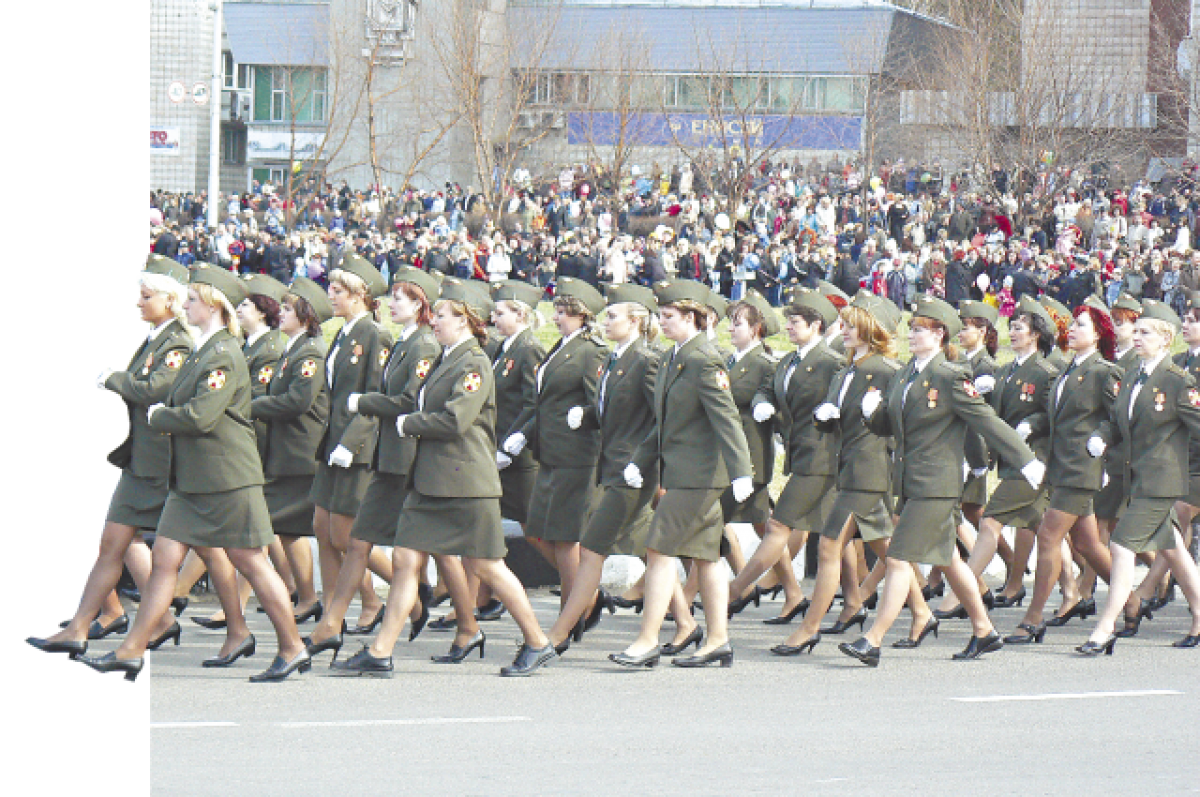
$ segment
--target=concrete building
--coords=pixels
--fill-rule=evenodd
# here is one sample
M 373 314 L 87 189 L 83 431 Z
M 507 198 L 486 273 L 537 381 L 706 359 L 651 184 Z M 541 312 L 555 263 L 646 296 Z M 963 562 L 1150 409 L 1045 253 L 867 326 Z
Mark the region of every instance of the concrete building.
M 206 4 L 192 0 L 152 0 L 150 20 L 149 107 L 150 137 L 150 187 L 179 192 L 196 191 L 206 185 L 209 160 L 209 134 L 210 88 L 212 69 L 213 13 Z

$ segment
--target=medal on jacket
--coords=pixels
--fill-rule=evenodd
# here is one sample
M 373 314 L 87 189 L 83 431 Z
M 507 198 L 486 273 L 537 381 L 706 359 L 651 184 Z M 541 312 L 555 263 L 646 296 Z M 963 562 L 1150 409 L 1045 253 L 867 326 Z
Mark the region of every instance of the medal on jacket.
M 148 353 L 144 366 L 142 370 L 143 375 L 148 374 L 153 365 L 153 353 Z
M 936 408 L 938 396 L 939 394 L 937 388 L 930 388 L 927 394 L 927 398 L 928 400 L 927 405 L 929 409 Z M 974 388 L 968 382 L 967 386 Z
M 1188 400 L 1191 405 L 1196 408 L 1200 408 L 1200 390 L 1193 388 L 1188 390 Z
M 1164 393 L 1160 392 L 1156 392 L 1154 397 L 1155 411 L 1162 412 L 1164 409 L 1166 401 L 1166 397 Z
M 1034 383 L 1026 383 L 1022 385 L 1020 398 L 1022 401 L 1031 402 L 1034 400 L 1033 395 L 1036 389 Z
M 363 353 L 363 348 L 361 344 L 354 343 L 354 346 L 352 356 L 350 360 L 350 364 L 357 364 L 359 361 L 359 359 Z
M 512 359 L 506 359 L 504 369 L 501 376 L 507 377 L 515 365 L 515 361 Z

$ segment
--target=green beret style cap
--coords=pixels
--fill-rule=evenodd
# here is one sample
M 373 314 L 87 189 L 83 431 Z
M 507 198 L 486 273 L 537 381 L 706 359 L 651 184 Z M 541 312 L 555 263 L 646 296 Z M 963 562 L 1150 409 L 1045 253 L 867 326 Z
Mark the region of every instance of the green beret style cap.
M 491 323 L 491 315 L 495 307 L 495 304 L 491 297 L 490 284 L 478 280 L 470 279 L 463 281 L 464 288 L 475 297 L 475 304 L 480 310 L 482 314 L 482 319 L 489 324 Z
M 655 283 L 652 287 L 655 297 L 660 307 L 664 305 L 672 304 L 683 301 L 691 301 L 702 306 L 710 306 L 711 292 L 709 288 L 702 283 L 692 280 L 666 280 Z
M 640 305 L 652 313 L 658 313 L 658 305 L 653 290 L 643 286 L 629 283 L 613 283 L 607 287 L 607 301 L 609 306 L 618 304 L 631 303 Z
M 469 287 L 469 281 L 464 281 L 454 277 L 447 276 L 442 282 L 440 294 L 440 299 L 445 300 L 457 301 L 467 305 L 483 319 L 487 320 L 486 305 L 482 300 L 483 296 L 477 291 Z
M 819 280 L 817 287 L 820 292 L 827 298 L 831 296 L 837 297 L 849 303 L 851 297 L 839 288 L 826 280 Z
M 331 319 L 334 313 L 327 291 L 311 279 L 303 277 L 297 277 L 288 288 L 289 293 L 306 301 L 316 314 L 319 320 L 323 323 Z
M 708 297 L 704 304 L 716 313 L 718 319 L 717 324 L 723 318 L 727 316 L 729 302 L 725 297 L 718 292 L 708 289 Z
M 1200 291 L 1187 291 L 1185 294 L 1185 306 L 1189 312 L 1194 309 L 1200 308 Z
M 157 254 L 152 253 L 147 258 L 144 271 L 168 277 L 183 285 L 187 285 L 189 281 L 189 273 L 187 268 L 173 259 Z
M 270 276 L 263 274 L 246 275 L 243 284 L 247 295 L 262 295 L 280 303 L 287 292 L 287 286 Z
M 1152 319 L 1165 322 L 1172 326 L 1177 332 L 1181 325 L 1181 321 L 1179 317 L 1169 305 L 1163 302 L 1151 299 L 1145 299 L 1142 303 L 1143 310 L 1140 319 Z
M 765 337 L 770 337 L 779 333 L 781 326 L 779 315 L 764 297 L 755 290 L 749 290 L 740 302 L 753 306 L 764 319 Z
M 426 271 L 411 267 L 399 267 L 392 276 L 392 285 L 399 283 L 409 283 L 421 289 L 425 295 L 428 302 L 432 305 L 440 295 L 440 287 L 438 281 Z
M 1120 309 L 1136 313 L 1140 315 L 1142 311 L 1142 305 L 1138 300 L 1128 293 L 1122 293 L 1113 305 L 1113 309 Z
M 938 298 L 926 295 L 919 297 L 913 313 L 913 317 L 924 317 L 939 322 L 946 328 L 948 336 L 952 338 L 958 335 L 962 327 L 962 323 L 957 312 L 952 305 Z
M 976 318 L 985 320 L 994 327 L 998 323 L 999 315 L 997 308 L 980 301 L 968 300 L 960 302 L 959 307 L 959 315 L 960 319 Z
M 354 253 L 349 253 L 344 256 L 338 269 L 354 275 L 365 281 L 369 295 L 376 298 L 384 295 L 387 291 L 388 286 L 379 270 L 367 260 Z
M 1098 296 L 1091 294 L 1081 304 L 1080 306 L 1085 306 L 1099 311 L 1107 315 L 1111 315 L 1109 308 Z
M 849 306 L 861 309 L 871 314 L 890 334 L 894 335 L 899 326 L 901 319 L 900 311 L 891 301 L 862 288 L 850 301 Z
M 574 298 L 580 301 L 592 315 L 597 315 L 602 312 L 606 304 L 604 298 L 597 289 L 587 282 L 579 279 L 568 277 L 562 277 L 558 279 L 554 298 Z
M 492 299 L 497 302 L 513 300 L 522 302 L 532 308 L 536 308 L 545 292 L 542 288 L 517 280 L 506 280 L 491 285 Z
M 248 296 L 242 281 L 231 272 L 223 268 L 211 266 L 207 264 L 199 264 L 191 269 L 190 284 L 206 284 L 218 289 L 235 308 Z
M 1014 315 L 1025 314 L 1042 318 L 1052 332 L 1057 336 L 1057 326 L 1055 320 L 1043 305 L 1029 295 L 1023 295 L 1017 304 Z
M 1043 295 L 1037 299 L 1045 309 L 1052 311 L 1052 315 L 1057 314 L 1069 319 L 1073 317 L 1072 313 L 1065 305 L 1058 301 L 1047 295 Z
M 838 319 L 839 311 L 835 306 L 820 290 L 802 287 L 791 290 L 788 308 L 805 308 L 813 310 L 820 314 L 826 330 Z

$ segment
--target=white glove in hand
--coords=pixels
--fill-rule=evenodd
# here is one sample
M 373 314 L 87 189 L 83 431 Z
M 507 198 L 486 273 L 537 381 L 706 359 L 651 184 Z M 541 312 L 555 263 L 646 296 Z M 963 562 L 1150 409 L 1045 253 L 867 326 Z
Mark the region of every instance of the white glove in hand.
M 152 405 L 147 408 L 147 420 L 148 422 L 153 418 L 154 413 L 163 408 L 165 404 L 160 402 Z
M 569 428 L 573 430 L 581 428 L 584 411 L 582 407 L 576 406 L 569 409 L 566 416 L 566 421 Z
M 496 453 L 496 464 L 499 470 L 503 470 L 512 464 L 513 459 L 503 452 L 498 450 Z
M 514 457 L 519 456 L 526 445 L 526 439 L 523 433 L 518 432 L 511 435 L 504 441 L 502 447 L 505 452 Z
M 971 475 L 977 478 L 983 477 L 987 474 L 989 469 L 986 467 L 971 469 Z
M 639 489 L 643 486 L 643 477 L 637 465 L 631 462 L 627 466 L 624 470 L 623 475 L 626 483 L 630 488 Z
M 756 422 L 761 423 L 768 421 L 774 415 L 776 411 L 775 407 L 771 403 L 763 402 L 753 407 L 752 416 Z
M 733 496 L 738 503 L 742 503 L 752 495 L 754 488 L 752 477 L 740 477 L 732 481 L 731 485 Z
M 1107 487 L 1110 481 L 1109 473 L 1103 471 L 1102 476 L 1102 488 Z
M 1022 421 L 1015 427 L 1015 431 L 1023 442 L 1028 439 L 1032 432 L 1030 424 L 1026 421 Z
M 105 389 L 105 384 L 108 378 L 114 373 L 113 369 L 106 368 L 97 376 L 97 386 L 102 389 Z
M 979 393 L 984 394 L 990 393 L 995 388 L 995 380 L 993 376 L 989 375 L 982 375 L 974 379 L 974 386 Z
M 813 413 L 818 422 L 827 422 L 834 419 L 840 418 L 840 411 L 836 405 L 827 402 L 818 406 Z
M 968 479 L 970 475 L 970 468 L 968 464 L 964 460 L 963 465 L 963 479 L 964 485 Z
M 358 393 L 351 393 L 348 397 L 347 404 L 350 413 L 358 413 L 358 404 L 362 394 Z
M 862 402 L 862 413 L 864 417 L 869 419 L 879 407 L 882 401 L 882 397 L 879 391 L 872 389 L 867 392 L 863 397 Z
M 1107 447 L 1103 439 L 1098 436 L 1093 436 L 1087 440 L 1086 448 L 1090 456 L 1097 458 L 1102 457 Z
M 349 468 L 353 462 L 353 454 L 344 446 L 338 445 L 330 455 L 328 463 L 331 467 Z
M 396 425 L 397 432 L 400 437 L 406 437 L 403 427 L 408 415 L 401 415 L 397 417 L 395 425 Z
M 1021 472 L 1024 477 L 1035 489 L 1040 487 L 1045 475 L 1046 467 L 1041 461 L 1034 459 L 1022 468 Z

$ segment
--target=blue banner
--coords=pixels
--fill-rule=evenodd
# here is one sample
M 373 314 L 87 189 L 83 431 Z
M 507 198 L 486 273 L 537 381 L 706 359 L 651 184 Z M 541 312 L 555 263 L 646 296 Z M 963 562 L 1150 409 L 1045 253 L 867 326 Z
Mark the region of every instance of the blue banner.
M 685 113 L 632 113 L 570 112 L 567 117 L 568 144 L 610 146 L 621 144 L 636 146 L 670 146 L 678 144 L 687 147 L 722 146 L 723 142 L 757 148 L 794 149 L 855 150 L 860 149 L 862 118 L 850 116 L 795 116 L 773 115 L 713 117 L 707 114 Z

